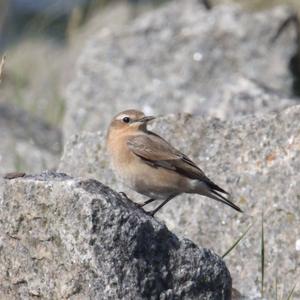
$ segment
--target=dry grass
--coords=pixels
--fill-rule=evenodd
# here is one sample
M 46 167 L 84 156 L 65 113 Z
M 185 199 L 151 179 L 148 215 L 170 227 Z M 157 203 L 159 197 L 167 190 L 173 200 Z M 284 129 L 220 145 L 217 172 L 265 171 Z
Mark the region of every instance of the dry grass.
M 63 79 L 68 68 L 66 66 L 66 49 L 58 46 L 51 42 L 46 40 L 36 40 L 32 39 L 21 42 L 14 47 L 8 49 L 9 53 L 9 60 L 5 65 L 5 79 L 1 88 L 1 102 L 7 102 L 20 108 L 24 109 L 33 115 L 37 116 L 54 125 L 60 124 L 64 111 L 64 103 L 62 95 L 62 91 Z
M 4 67 L 6 58 L 5 54 L 4 56 L 2 56 L 0 64 L 0 83 L 1 83 L 3 75 Z
M 244 7 L 251 10 L 262 10 L 270 8 L 274 6 L 281 5 L 289 5 L 295 8 L 295 9 L 300 15 L 300 1 L 298 0 L 211 0 L 211 2 L 215 5 L 225 3 L 230 3 L 235 2 L 233 3 L 238 3 Z

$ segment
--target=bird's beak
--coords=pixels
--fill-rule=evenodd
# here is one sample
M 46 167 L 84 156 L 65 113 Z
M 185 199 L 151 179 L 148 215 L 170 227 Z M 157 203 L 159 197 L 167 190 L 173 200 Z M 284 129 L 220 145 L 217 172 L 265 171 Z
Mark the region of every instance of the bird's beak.
M 146 116 L 136 121 L 137 122 L 142 123 L 146 123 L 156 118 L 153 116 Z

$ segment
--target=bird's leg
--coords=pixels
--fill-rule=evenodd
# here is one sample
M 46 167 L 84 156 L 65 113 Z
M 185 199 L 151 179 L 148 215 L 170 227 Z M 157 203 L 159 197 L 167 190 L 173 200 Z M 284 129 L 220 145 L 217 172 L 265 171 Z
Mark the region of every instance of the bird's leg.
M 172 199 L 177 195 L 172 195 L 170 196 L 159 205 L 158 207 L 151 211 L 150 211 L 146 213 L 153 217 L 160 209 Z
M 143 203 L 138 204 L 139 207 L 141 208 L 146 205 L 152 202 L 158 200 L 156 199 L 151 198 L 147 200 Z
M 131 201 L 128 197 L 126 193 L 122 192 L 120 192 L 118 193 L 122 196 L 121 197 L 126 199 L 127 200 Z

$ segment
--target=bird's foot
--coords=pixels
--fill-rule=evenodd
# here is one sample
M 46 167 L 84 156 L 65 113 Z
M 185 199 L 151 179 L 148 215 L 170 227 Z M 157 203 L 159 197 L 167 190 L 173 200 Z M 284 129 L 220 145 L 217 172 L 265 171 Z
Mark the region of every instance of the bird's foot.
M 146 204 L 148 203 L 138 203 L 134 202 L 129 198 L 125 192 L 119 192 L 119 193 L 123 199 L 127 199 L 125 200 L 132 202 L 137 208 L 141 208 L 142 210 L 142 207 Z
M 153 217 L 154 217 L 154 216 L 157 211 L 156 210 L 146 211 L 144 209 L 145 214 L 150 216 Z
M 129 198 L 125 192 L 120 192 L 118 193 L 122 196 L 121 197 L 126 199 L 127 200 L 131 201 L 131 199 L 129 199 Z
M 146 201 L 142 203 L 136 203 L 136 206 L 139 208 L 144 210 L 145 213 L 152 216 L 151 213 L 153 211 L 150 211 L 148 212 L 143 209 L 143 207 L 148 204 L 151 203 L 157 199 L 149 198 L 151 199 L 149 199 Z

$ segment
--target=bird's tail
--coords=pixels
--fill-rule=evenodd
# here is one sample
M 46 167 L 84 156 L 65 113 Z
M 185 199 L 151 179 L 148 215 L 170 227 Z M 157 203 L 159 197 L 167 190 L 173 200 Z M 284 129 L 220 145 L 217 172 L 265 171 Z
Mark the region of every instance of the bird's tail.
M 206 196 L 211 198 L 215 200 L 223 203 L 227 205 L 240 212 L 243 212 L 240 208 L 231 201 L 231 195 L 227 192 L 212 182 L 210 181 L 208 182 L 206 182 L 208 189 L 205 194 Z M 226 196 L 226 197 L 224 196 L 225 194 Z

